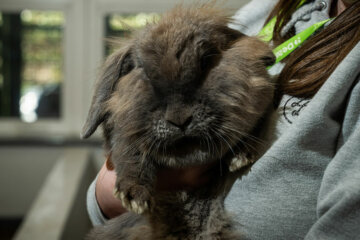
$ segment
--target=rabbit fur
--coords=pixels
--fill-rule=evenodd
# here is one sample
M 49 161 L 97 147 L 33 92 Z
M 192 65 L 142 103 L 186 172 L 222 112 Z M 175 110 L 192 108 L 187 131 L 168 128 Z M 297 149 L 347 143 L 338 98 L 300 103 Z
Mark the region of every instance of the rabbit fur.
M 127 239 L 164 240 L 187 239 L 241 239 L 241 234 L 235 229 L 235 225 L 224 209 L 224 199 L 234 180 L 246 172 L 247 166 L 252 164 L 260 154 L 257 130 L 273 100 L 274 85 L 266 70 L 266 66 L 274 63 L 274 56 L 268 45 L 255 38 L 246 36 L 239 32 L 228 27 L 231 20 L 227 12 L 211 3 L 189 7 L 179 6 L 168 12 L 157 23 L 150 23 L 142 30 L 136 33 L 126 45 L 108 57 L 96 86 L 91 106 L 82 133 L 83 138 L 89 137 L 100 124 L 103 128 L 105 149 L 111 160 L 117 174 L 117 180 L 114 195 L 120 199 L 129 212 L 109 221 L 103 226 L 94 227 L 87 239 Z M 179 168 L 212 163 L 216 163 L 212 174 L 213 178 L 206 186 L 195 191 L 160 192 L 155 190 L 157 171 L 163 167 Z

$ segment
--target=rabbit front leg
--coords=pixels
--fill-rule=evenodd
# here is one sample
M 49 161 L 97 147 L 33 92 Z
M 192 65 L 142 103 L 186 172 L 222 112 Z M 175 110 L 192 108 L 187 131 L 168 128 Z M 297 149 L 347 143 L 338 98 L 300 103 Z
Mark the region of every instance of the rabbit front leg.
M 243 154 L 240 153 L 238 154 L 232 158 L 230 162 L 229 167 L 230 172 L 234 172 L 241 169 L 242 168 L 248 166 L 256 161 L 255 157 L 253 155 Z
M 253 164 L 258 158 L 260 156 L 259 154 L 261 147 L 260 141 L 254 142 L 252 139 L 242 140 L 244 146 L 240 147 L 241 151 L 238 153 L 230 160 L 229 167 L 230 172 L 235 172 L 243 168 Z
M 117 173 L 117 178 L 114 190 L 114 196 L 120 200 L 125 208 L 138 214 L 142 214 L 148 211 L 151 211 L 154 205 L 153 192 L 155 181 L 156 169 L 154 165 L 153 161 L 149 160 L 145 162 L 140 161 L 140 157 L 135 156 L 129 157 L 127 159 L 122 156 L 121 163 L 114 167 Z

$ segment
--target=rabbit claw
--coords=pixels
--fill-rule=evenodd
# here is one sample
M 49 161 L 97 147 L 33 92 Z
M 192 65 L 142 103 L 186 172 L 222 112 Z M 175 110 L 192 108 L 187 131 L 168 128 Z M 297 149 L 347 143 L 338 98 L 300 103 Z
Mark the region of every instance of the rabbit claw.
M 254 163 L 254 160 L 251 158 L 245 157 L 247 156 L 241 155 L 240 154 L 234 157 L 233 157 L 230 163 L 229 168 L 230 172 L 234 172 L 240 169 L 253 163 Z
M 127 210 L 132 211 L 138 214 L 142 214 L 151 210 L 150 208 L 152 205 L 152 199 L 150 194 L 146 187 L 141 185 L 133 185 L 127 188 L 121 188 L 121 191 L 119 188 L 115 188 L 113 193 L 114 197 L 118 198 L 121 202 L 122 204 Z

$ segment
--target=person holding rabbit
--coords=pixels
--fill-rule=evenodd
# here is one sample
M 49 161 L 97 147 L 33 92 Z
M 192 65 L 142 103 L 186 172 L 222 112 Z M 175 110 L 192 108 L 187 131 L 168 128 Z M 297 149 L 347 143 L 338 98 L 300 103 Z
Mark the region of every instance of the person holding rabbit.
M 272 112 L 270 128 L 266 129 L 271 144 L 265 153 L 253 165 L 250 172 L 240 180 L 235 182 L 225 201 L 226 208 L 235 215 L 235 220 L 240 223 L 243 239 L 357 239 L 360 235 L 358 225 L 360 221 L 360 72 L 360 0 L 291 0 L 253 0 L 235 14 L 235 20 L 231 27 L 247 35 L 266 38 L 274 48 L 294 37 L 298 36 L 301 42 L 288 56 L 271 67 L 268 73 L 278 77 L 277 93 L 274 103 L 276 109 Z M 88 208 L 93 224 L 102 224 L 108 219 L 122 214 L 125 210 L 119 201 L 113 197 L 112 193 L 115 182 L 115 174 L 105 163 L 97 178 L 90 187 L 88 193 Z M 212 165 L 197 168 L 167 169 L 158 173 L 158 179 L 169 179 L 157 187 L 168 190 L 189 189 L 197 189 L 211 181 Z M 301 34 L 319 23 L 323 24 L 305 40 L 301 39 Z

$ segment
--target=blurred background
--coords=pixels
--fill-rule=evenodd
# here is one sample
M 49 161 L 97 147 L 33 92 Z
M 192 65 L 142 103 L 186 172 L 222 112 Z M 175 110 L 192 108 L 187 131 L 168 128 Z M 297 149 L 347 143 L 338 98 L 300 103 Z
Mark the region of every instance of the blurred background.
M 90 103 L 93 87 L 99 68 L 105 57 L 117 47 L 104 39 L 125 38 L 131 33 L 130 29 L 142 28 L 148 21 L 160 18 L 162 13 L 180 2 L 189 3 L 194 1 L 154 0 L 0 0 L 0 239 L 81 239 L 91 226 L 87 215 L 85 201 L 87 188 L 104 161 L 102 149 L 101 133 L 97 132 L 93 137 L 85 141 L 79 139 L 79 134 Z M 227 0 L 220 3 L 234 12 L 248 1 L 244 0 Z

